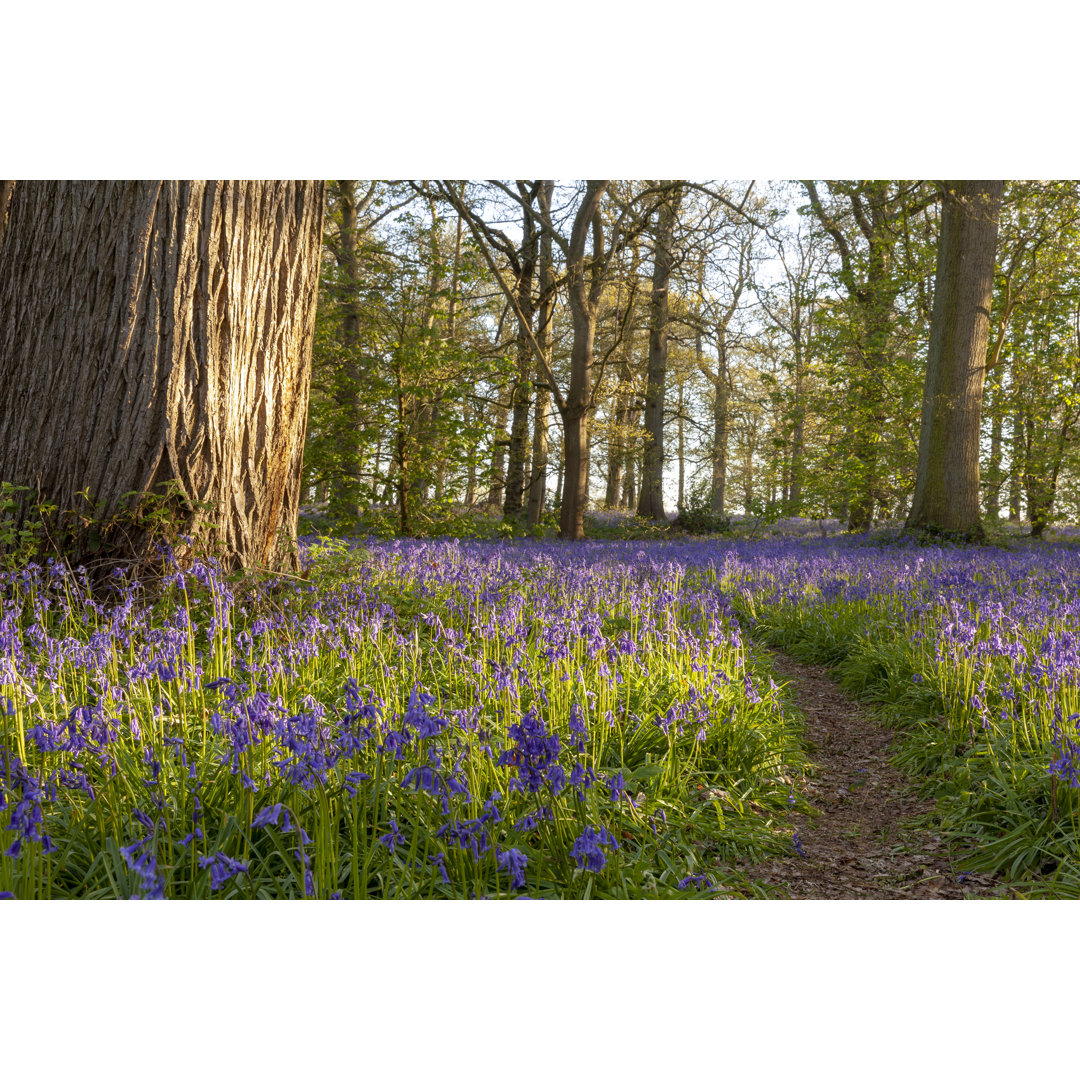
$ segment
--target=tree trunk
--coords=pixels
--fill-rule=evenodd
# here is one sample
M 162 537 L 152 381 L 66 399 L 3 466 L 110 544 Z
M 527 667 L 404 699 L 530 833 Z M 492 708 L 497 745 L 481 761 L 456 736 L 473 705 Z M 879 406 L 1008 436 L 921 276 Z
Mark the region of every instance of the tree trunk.
M 618 508 L 625 460 L 625 440 L 623 430 L 626 423 L 626 397 L 620 390 L 616 393 L 612 419 L 612 428 L 608 446 L 608 468 L 604 504 L 606 510 Z
M 579 540 L 584 538 L 583 523 L 588 497 L 589 468 L 587 430 L 591 404 L 595 330 L 602 283 L 597 267 L 603 262 L 603 229 L 600 217 L 600 204 L 610 180 L 589 180 L 574 222 L 567 254 L 567 295 L 573 326 L 569 386 L 561 412 L 564 428 L 562 501 L 560 515 L 560 539 Z M 592 260 L 584 255 L 590 231 L 592 235 Z
M 1023 406 L 1016 386 L 1015 369 L 1019 360 L 1014 359 L 1014 372 L 1012 392 L 1013 399 L 1011 417 L 1009 483 L 1009 497 L 1008 520 L 1014 522 L 1019 520 L 1021 515 L 1022 477 L 1024 469 L 1025 449 L 1023 443 Z
M 906 525 L 908 529 L 957 534 L 980 540 L 984 532 L 980 514 L 979 491 L 979 438 L 999 212 L 1004 181 L 962 181 L 947 183 L 944 197 L 919 448 L 919 462 L 912 508 Z
M 340 302 L 342 315 L 341 338 L 345 356 L 336 397 L 339 413 L 338 450 L 342 467 L 332 490 L 331 512 L 346 519 L 355 517 L 359 512 L 359 497 L 361 468 L 361 421 L 359 405 L 360 372 L 357 356 L 359 341 L 359 263 L 357 249 L 358 212 L 355 180 L 340 180 L 335 182 L 335 192 L 342 217 L 339 241 L 339 266 L 342 271 L 344 294 Z
M 523 210 L 523 235 L 518 283 L 519 331 L 517 343 L 517 368 L 511 396 L 512 416 L 508 453 L 507 474 L 503 506 L 503 518 L 516 519 L 520 517 L 523 505 L 530 398 L 530 373 L 536 364 L 528 337 L 535 311 L 533 283 L 537 253 L 537 240 L 532 203 Z
M 797 324 L 793 340 L 794 360 L 794 420 L 790 450 L 789 469 L 789 489 L 786 496 L 787 512 L 794 517 L 802 514 L 804 468 L 805 418 L 806 411 L 804 395 L 805 364 L 802 335 Z
M 714 388 L 713 417 L 714 426 L 713 435 L 710 510 L 713 516 L 723 518 L 725 513 L 727 468 L 727 452 L 729 425 L 729 394 L 726 326 L 720 324 L 717 328 L 716 340 L 718 353 L 718 363 L 716 377 L 713 381 Z
M 681 378 L 678 384 L 678 415 L 677 419 L 678 465 L 678 477 L 677 510 L 680 517 L 685 513 L 685 442 L 684 419 L 684 382 Z
M 664 414 L 668 348 L 667 344 L 669 315 L 668 291 L 673 262 L 672 241 L 679 199 L 677 194 L 662 204 L 659 210 L 653 266 L 650 312 L 649 352 L 644 415 L 647 437 L 645 445 L 638 514 L 659 521 L 666 521 L 663 499 L 664 444 Z
M 1000 513 L 1000 495 L 1002 483 L 1002 413 L 1003 395 L 999 369 L 994 375 L 991 386 L 991 423 L 990 452 L 987 472 L 985 506 L 988 517 L 996 524 Z
M 210 536 L 227 566 L 296 565 L 296 532 L 310 375 L 324 198 L 323 182 L 53 181 L 17 183 L 11 201 L 0 278 L 0 477 L 33 490 L 20 510 L 41 499 L 57 504 L 69 531 L 68 555 L 74 559 L 142 560 L 153 557 L 156 541 L 187 533 L 200 542 Z M 125 497 L 165 493 L 175 511 L 167 537 L 146 527 Z
M 583 539 L 583 524 L 588 498 L 588 413 L 583 394 L 568 396 L 568 407 L 563 413 L 564 438 L 563 447 L 563 470 L 562 501 L 560 515 L 560 536 L 565 539 Z M 571 359 L 572 369 L 590 370 L 595 321 L 584 314 L 581 328 L 576 325 Z M 581 353 L 587 353 L 589 360 L 582 357 Z M 575 324 L 579 314 L 575 312 Z
M 633 509 L 637 503 L 636 465 L 637 457 L 632 446 L 625 455 L 625 465 L 623 482 L 622 497 L 620 505 L 623 509 Z M 632 419 L 631 426 L 636 427 L 638 416 L 636 411 L 629 414 Z
M 451 288 L 448 304 L 445 338 L 452 350 L 457 338 L 457 309 L 460 280 L 463 228 L 463 219 L 457 214 L 455 246 L 452 270 Z M 446 491 L 447 462 L 446 457 L 440 454 L 437 458 L 435 466 L 435 498 L 441 502 Z M 436 409 L 436 421 L 438 421 L 438 409 Z
M 488 508 L 502 508 L 506 477 L 505 468 L 507 444 L 506 426 L 509 410 L 510 391 L 503 389 L 499 393 L 494 415 L 492 457 L 489 475 L 489 487 L 487 502 Z
M 536 527 L 542 520 L 546 498 L 548 454 L 548 429 L 550 410 L 550 390 L 537 386 L 535 394 L 532 462 L 528 506 L 528 524 Z M 538 315 L 539 320 L 537 342 L 551 368 L 553 357 L 553 323 L 555 304 L 555 282 L 551 236 L 545 232 L 540 239 L 539 283 L 541 298 Z M 544 180 L 538 194 L 541 211 L 549 214 L 554 185 L 554 180 Z M 536 362 L 536 381 L 546 383 L 546 377 Z

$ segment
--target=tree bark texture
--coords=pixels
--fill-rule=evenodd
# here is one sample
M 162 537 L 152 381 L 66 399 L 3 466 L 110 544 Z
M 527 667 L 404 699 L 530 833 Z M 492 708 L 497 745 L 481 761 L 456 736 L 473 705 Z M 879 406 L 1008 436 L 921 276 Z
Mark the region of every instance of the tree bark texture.
M 668 292 L 673 261 L 672 242 L 679 200 L 677 194 L 659 207 L 651 287 L 649 349 L 644 415 L 647 438 L 645 443 L 638 514 L 659 521 L 667 521 L 663 500 L 664 444 L 664 414 L 667 370 L 669 309 Z
M 2 245 L 3 237 L 5 229 L 8 209 L 15 185 L 15 181 L 11 180 L 0 180 L 0 245 Z
M 32 489 L 24 503 L 55 502 L 73 530 L 68 554 L 80 562 L 90 557 L 100 525 L 86 526 L 81 517 L 110 521 L 129 508 L 124 496 L 159 492 L 168 484 L 178 495 L 176 527 L 182 533 L 200 535 L 207 529 L 228 567 L 294 564 L 324 202 L 323 182 L 201 181 L 19 182 L 12 197 L 0 274 L 0 478 Z M 120 559 L 144 559 L 154 538 L 137 526 L 105 533 L 103 554 Z
M 974 539 L 983 536 L 979 499 L 979 448 L 983 384 L 985 376 L 996 245 L 1003 181 L 958 181 L 945 184 L 919 448 L 918 473 L 907 528 L 961 534 Z

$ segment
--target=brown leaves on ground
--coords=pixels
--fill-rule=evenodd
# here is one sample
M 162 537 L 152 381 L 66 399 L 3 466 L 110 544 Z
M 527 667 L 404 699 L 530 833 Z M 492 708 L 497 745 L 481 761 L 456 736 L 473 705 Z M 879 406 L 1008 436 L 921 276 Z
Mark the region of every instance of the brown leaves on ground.
M 773 657 L 777 677 L 787 683 L 789 697 L 806 715 L 812 775 L 800 786 L 818 815 L 791 814 L 792 833 L 797 832 L 805 855 L 798 854 L 793 841 L 791 856 L 743 867 L 761 885 L 776 887 L 792 899 L 951 899 L 1003 897 L 1009 895 L 1007 887 L 984 875 L 960 874 L 942 839 L 926 828 L 914 825 L 912 819 L 932 809 L 933 803 L 916 797 L 909 782 L 888 763 L 893 735 L 871 717 L 867 710 L 834 683 L 825 669 L 776 652 Z

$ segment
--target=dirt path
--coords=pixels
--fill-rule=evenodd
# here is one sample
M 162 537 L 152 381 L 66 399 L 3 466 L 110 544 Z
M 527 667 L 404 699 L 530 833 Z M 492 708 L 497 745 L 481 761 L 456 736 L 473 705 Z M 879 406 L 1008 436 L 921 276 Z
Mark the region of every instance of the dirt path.
M 912 827 L 909 819 L 932 808 L 932 802 L 919 799 L 903 776 L 888 764 L 893 734 L 874 721 L 867 709 L 839 688 L 822 666 L 803 663 L 781 653 L 772 654 L 778 681 L 787 683 L 790 697 L 807 717 L 812 771 L 803 791 L 812 805 L 823 812 L 811 819 L 801 813 L 791 815 L 804 855 L 792 848 L 792 855 L 745 868 L 756 881 L 778 886 L 792 899 L 939 899 L 998 898 L 1010 895 L 1007 887 L 984 875 L 961 875 L 948 859 L 944 842 L 926 829 Z

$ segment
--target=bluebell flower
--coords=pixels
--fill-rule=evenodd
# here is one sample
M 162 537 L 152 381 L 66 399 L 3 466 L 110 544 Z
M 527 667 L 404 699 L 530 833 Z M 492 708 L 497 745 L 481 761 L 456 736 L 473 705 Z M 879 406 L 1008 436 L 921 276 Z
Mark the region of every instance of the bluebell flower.
M 442 779 L 436 771 L 427 765 L 414 768 L 407 773 L 401 785 L 404 789 L 411 785 L 417 791 L 423 790 L 431 794 L 437 795 L 441 793 L 443 786 Z
M 579 868 L 584 866 L 587 870 L 596 871 L 602 869 L 606 864 L 606 856 L 602 849 L 603 845 L 618 848 L 618 843 L 612 835 L 604 828 L 597 830 L 590 826 L 586 826 L 582 833 L 575 840 L 571 852 Z
M 497 850 L 497 863 L 499 868 L 511 875 L 511 889 L 523 888 L 526 882 L 525 875 L 525 868 L 528 863 L 528 858 L 516 848 L 511 848 L 504 850 Z
M 253 818 L 252 823 L 252 828 L 261 828 L 270 825 L 277 825 L 279 817 L 284 809 L 287 818 L 288 812 L 282 803 L 276 803 L 259 811 Z
M 389 850 L 392 854 L 398 844 L 404 842 L 405 838 L 399 829 L 396 819 L 390 820 L 390 832 L 380 837 L 379 842 L 383 843 Z
M 219 852 L 212 855 L 200 857 L 198 863 L 200 868 L 210 867 L 211 873 L 211 891 L 216 891 L 232 878 L 240 874 L 247 874 L 248 865 Z
M 445 854 L 440 852 L 429 856 L 429 861 L 433 863 L 438 869 L 444 884 L 450 884 L 450 880 L 447 872 L 445 868 Z
M 686 877 L 679 881 L 677 886 L 680 890 L 684 890 L 692 886 L 708 889 L 714 888 L 713 883 L 709 877 L 703 874 L 694 874 Z
M 371 775 L 365 772 L 353 771 L 346 774 L 343 780 L 343 788 L 347 791 L 349 795 L 354 797 L 358 794 L 359 783 L 372 779 Z

